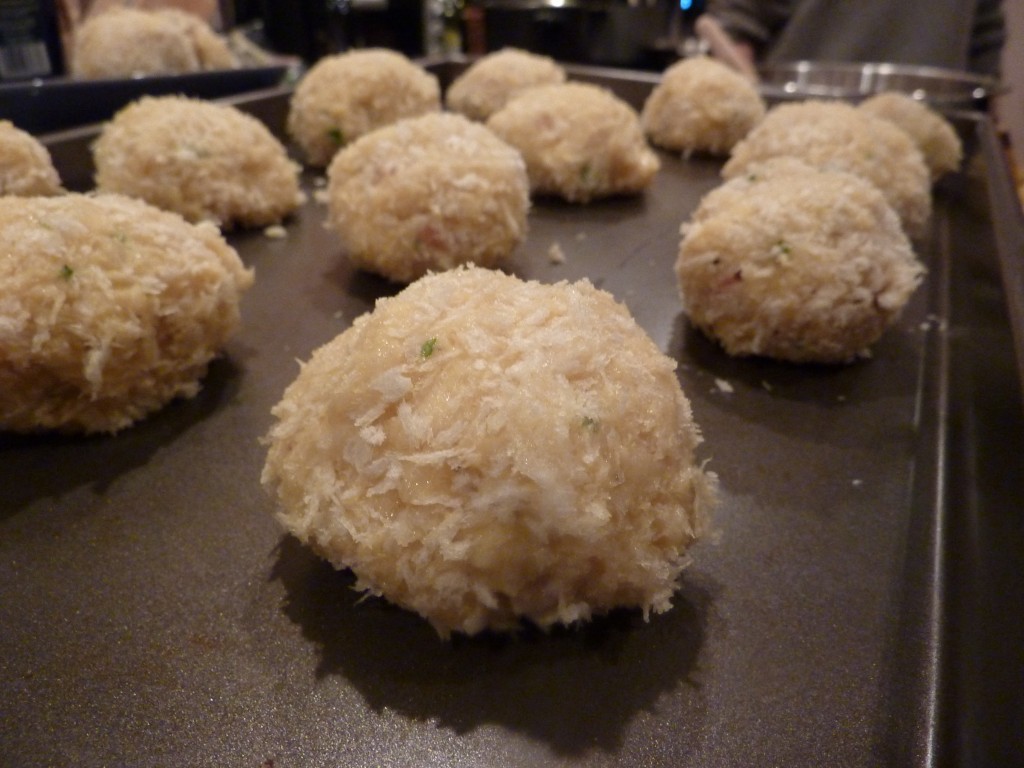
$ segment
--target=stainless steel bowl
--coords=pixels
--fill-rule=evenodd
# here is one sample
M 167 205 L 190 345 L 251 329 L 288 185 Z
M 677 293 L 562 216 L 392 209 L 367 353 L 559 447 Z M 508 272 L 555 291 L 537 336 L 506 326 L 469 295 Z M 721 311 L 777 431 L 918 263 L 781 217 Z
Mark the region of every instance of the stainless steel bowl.
M 783 98 L 837 98 L 857 101 L 883 91 L 902 92 L 924 101 L 939 109 L 986 109 L 990 98 L 1003 92 L 1004 88 L 997 79 L 963 71 L 931 67 L 881 63 L 844 63 L 798 61 L 786 63 L 763 65 L 759 71 L 765 96 Z

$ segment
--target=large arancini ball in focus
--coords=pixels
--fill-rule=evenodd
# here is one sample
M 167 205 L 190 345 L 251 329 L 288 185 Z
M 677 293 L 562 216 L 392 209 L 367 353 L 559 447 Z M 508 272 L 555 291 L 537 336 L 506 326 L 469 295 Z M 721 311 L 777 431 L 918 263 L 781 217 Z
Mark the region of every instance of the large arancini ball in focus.
M 81 79 L 126 78 L 142 75 L 159 75 L 180 74 L 237 67 L 237 60 L 224 40 L 200 17 L 175 9 L 148 10 L 128 8 L 115 8 L 88 17 L 76 30 L 71 65 L 74 76 Z
M 442 634 L 514 629 L 522 618 L 542 627 L 584 620 L 617 607 L 638 607 L 646 613 L 667 611 L 690 545 L 706 530 L 715 481 L 693 457 L 701 438 L 675 374 L 675 362 L 661 353 L 624 307 L 586 281 L 543 285 L 477 267 L 426 276 L 355 321 L 352 327 L 315 352 L 275 409 L 262 483 L 278 502 L 279 518 L 288 530 L 339 568 L 351 568 L 360 588 L 421 614 Z
M 285 148 L 260 121 L 234 107 L 180 96 L 144 97 L 120 110 L 103 128 L 93 147 L 97 188 L 103 192 L 118 193 L 139 198 L 166 210 L 177 212 L 192 222 L 208 220 L 224 227 L 257 227 L 275 224 L 294 211 L 304 199 L 299 186 L 299 166 L 288 158 Z
M 706 57 L 681 60 L 667 69 L 645 103 L 641 115 L 641 123 L 648 138 L 656 145 L 687 154 L 697 152 L 719 155 L 727 154 L 764 116 L 766 108 L 763 100 L 752 83 L 734 70 L 719 61 Z
M 513 48 L 505 48 L 479 58 L 453 81 L 446 93 L 445 98 L 448 108 L 474 120 L 484 121 L 501 108 L 511 99 L 528 88 L 564 82 L 568 78 L 565 69 L 550 57 Z
M 436 77 L 400 53 L 382 49 L 362 49 L 325 57 L 318 61 L 299 82 L 292 97 L 287 123 L 288 134 L 297 142 L 310 166 L 327 166 L 338 150 L 361 136 L 402 119 L 439 111 L 441 106 L 440 86 Z
M 587 202 L 596 198 L 640 193 L 650 185 L 660 166 L 659 160 L 646 143 L 636 110 L 606 89 L 589 84 L 568 82 L 561 84 L 531 88 L 513 99 L 487 121 L 487 125 L 501 138 L 517 148 L 525 159 L 532 192 L 539 195 L 557 195 L 571 202 Z
M 349 258 L 356 266 L 400 282 L 409 282 L 431 270 L 438 271 L 471 262 L 481 266 L 495 266 L 507 257 L 525 237 L 530 199 L 526 171 L 520 154 L 482 126 L 458 115 L 438 113 L 407 119 L 364 136 L 338 153 L 328 169 L 328 223 L 340 236 Z
M 871 182 L 881 191 L 898 215 L 908 236 L 917 237 L 924 234 L 931 214 L 931 187 L 928 169 L 920 152 L 908 135 L 888 121 L 875 117 L 852 105 L 835 101 L 806 101 L 779 105 L 769 110 L 765 117 L 734 149 L 723 169 L 723 176 L 728 179 L 743 174 L 750 165 L 783 155 L 794 156 L 819 169 L 851 172 Z
M 748 175 L 736 178 L 708 194 L 684 229 L 676 267 L 684 309 L 691 322 L 733 355 L 757 355 L 795 362 L 842 363 L 860 357 L 899 316 L 924 273 L 897 218 L 879 190 L 858 176 L 775 161 L 750 167 Z
M 873 115 L 890 121 L 905 131 L 912 139 L 921 151 L 933 181 L 959 168 L 963 154 L 962 142 L 951 124 L 940 114 L 923 103 L 905 94 L 894 92 L 884 92 L 869 98 L 860 104 L 859 108 Z
M 59 194 L 63 191 L 58 173 L 46 148 L 42 143 L 30 134 L 17 128 L 10 121 L 0 120 L 0 196 L 10 195 L 27 196 L 47 196 Z
M 239 326 L 239 297 L 254 279 L 212 224 L 191 225 L 178 216 L 126 197 L 67 195 L 49 198 L 0 198 L 0 355 L 0 429 L 19 431 L 115 432 L 161 408 L 174 397 L 194 397 L 208 364 Z

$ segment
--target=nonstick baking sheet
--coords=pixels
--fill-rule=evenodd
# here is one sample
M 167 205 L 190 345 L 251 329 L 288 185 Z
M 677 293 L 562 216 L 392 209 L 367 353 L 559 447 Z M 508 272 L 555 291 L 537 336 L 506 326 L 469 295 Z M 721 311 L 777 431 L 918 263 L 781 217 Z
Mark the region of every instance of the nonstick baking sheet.
M 43 134 L 106 120 L 127 104 L 145 95 L 157 96 L 175 94 L 208 99 L 220 98 L 276 86 L 288 76 L 289 69 L 286 64 L 177 74 L 160 74 L 125 78 L 81 79 L 62 77 L 0 83 L 0 119 L 10 120 L 20 128 L 33 134 Z
M 463 766 L 1012 765 L 1021 758 L 1021 593 L 1022 403 L 994 232 L 998 156 L 985 115 L 958 116 L 971 155 L 963 171 L 936 189 L 934 225 L 916 248 L 930 272 L 900 321 L 875 347 L 873 358 L 845 366 L 801 366 L 729 357 L 689 327 L 682 314 L 672 269 L 682 223 L 718 178 L 720 161 L 659 153 L 664 167 L 645 196 L 575 205 L 539 199 L 530 213 L 530 235 L 505 268 L 513 274 L 546 282 L 587 278 L 625 303 L 658 345 L 679 363 L 679 377 L 706 439 L 699 454 L 720 477 L 723 495 L 713 534 L 696 546 L 671 611 L 644 621 L 637 611 L 619 611 L 581 627 L 440 640 L 424 621 L 381 600 L 359 598 L 349 573 L 336 571 L 282 531 L 259 481 L 271 409 L 308 355 L 401 286 L 351 269 L 313 196 L 276 240 L 256 231 L 229 235 L 257 280 L 243 301 L 243 329 L 211 367 L 201 392 L 112 437 L 0 436 L 0 764 L 14 766 Z M 49 145 L 68 185 L 89 188 L 89 129 L 50 137 Z M 652 77 L 576 67 L 572 76 L 609 85 L 639 107 Z M 281 133 L 289 92 L 281 88 L 235 100 Z M 462 64 L 430 64 L 446 83 Z M 303 180 L 311 194 L 321 182 L 309 172 Z

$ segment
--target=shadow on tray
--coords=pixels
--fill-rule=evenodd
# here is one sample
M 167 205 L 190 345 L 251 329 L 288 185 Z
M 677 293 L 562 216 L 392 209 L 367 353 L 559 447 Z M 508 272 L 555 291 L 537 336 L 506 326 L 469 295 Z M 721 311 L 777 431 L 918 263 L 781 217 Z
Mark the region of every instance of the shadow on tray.
M 96 494 L 103 494 L 117 478 L 134 469 L 145 465 L 158 450 L 201 421 L 234 396 L 239 384 L 238 366 L 228 358 L 218 358 L 211 362 L 199 393 L 190 400 L 174 400 L 159 411 L 113 435 L 71 435 L 51 434 L 23 435 L 0 432 L 0 465 L 8 482 L 0 483 L 0 518 L 9 516 L 41 499 L 61 496 L 82 485 L 90 485 Z
M 681 312 L 674 323 L 668 354 L 685 365 L 689 365 L 735 387 L 765 392 L 777 400 L 839 408 L 852 401 L 861 403 L 904 395 L 916 385 L 920 341 L 905 330 L 892 328 L 872 347 L 872 357 L 841 364 L 792 363 L 761 357 L 733 357 L 688 322 Z
M 337 571 L 290 535 L 280 543 L 271 577 L 285 588 L 284 612 L 320 650 L 318 676 L 341 675 L 352 684 L 375 711 L 392 710 L 419 721 L 432 721 L 462 734 L 489 723 L 499 725 L 543 742 L 559 754 L 576 754 L 595 748 L 613 752 L 623 741 L 628 724 L 639 713 L 654 709 L 660 697 L 685 685 L 700 699 L 699 683 L 694 680 L 712 597 L 706 588 L 685 578 L 669 612 L 644 621 L 639 611 L 618 611 L 579 627 L 561 628 L 545 633 L 528 627 L 516 636 L 483 633 L 474 637 L 456 636 L 445 642 L 419 617 L 376 598 L 364 598 L 352 588 L 355 580 L 349 571 Z

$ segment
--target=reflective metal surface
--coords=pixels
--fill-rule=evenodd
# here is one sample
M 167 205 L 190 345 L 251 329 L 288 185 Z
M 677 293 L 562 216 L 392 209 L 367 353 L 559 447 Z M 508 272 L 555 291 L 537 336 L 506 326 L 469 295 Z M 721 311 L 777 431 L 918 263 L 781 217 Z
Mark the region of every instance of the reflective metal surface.
M 1002 92 L 1003 88 L 996 79 L 965 72 L 932 67 L 879 63 L 841 63 L 801 61 L 782 64 L 761 66 L 759 70 L 764 91 L 770 96 L 837 98 L 857 100 L 888 90 L 905 93 L 940 108 L 972 109 L 984 106 L 990 98 Z

